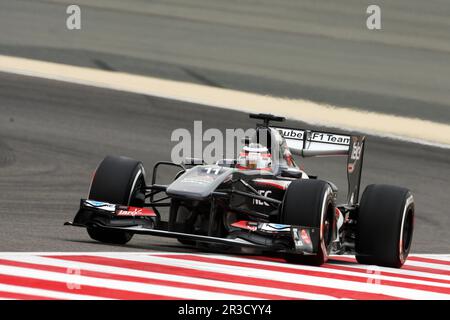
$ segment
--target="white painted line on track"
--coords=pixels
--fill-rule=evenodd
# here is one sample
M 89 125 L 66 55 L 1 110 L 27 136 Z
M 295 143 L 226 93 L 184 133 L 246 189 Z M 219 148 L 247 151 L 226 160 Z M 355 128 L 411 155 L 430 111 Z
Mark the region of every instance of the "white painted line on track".
M 370 278 L 376 280 L 390 281 L 394 281 L 413 284 L 417 284 L 440 287 L 446 288 L 450 288 L 450 284 L 438 283 L 430 281 L 418 280 L 405 278 L 400 276 L 388 276 L 381 274 L 366 274 L 354 271 L 340 270 L 317 267 L 304 265 L 294 265 L 288 264 L 284 265 L 279 263 L 267 263 L 262 265 L 285 268 L 301 271 L 309 271 L 321 273 L 326 274 L 330 274 L 350 276 L 363 279 Z M 255 266 L 259 264 L 258 261 L 244 261 L 240 260 L 239 262 L 242 262 L 255 265 Z M 223 257 L 216 257 L 219 259 L 228 260 Z M 238 260 L 233 260 L 229 259 L 229 261 L 236 261 Z M 366 266 L 366 269 L 370 268 L 370 266 Z
M 54 281 L 64 283 L 75 283 L 84 286 L 90 286 L 113 289 L 130 291 L 147 294 L 156 294 L 170 297 L 207 300 L 229 300 L 236 299 L 253 300 L 256 298 L 240 295 L 235 295 L 192 289 L 188 289 L 168 286 L 148 284 L 143 284 L 129 281 L 111 280 L 86 276 L 80 275 L 66 274 L 55 272 L 38 270 L 30 268 L 15 267 L 0 265 L 0 274 L 19 277 L 26 277 L 36 279 Z
M 437 274 L 433 274 L 417 271 L 415 271 L 376 266 L 377 270 L 381 272 L 386 272 L 394 274 L 410 276 L 422 277 L 435 279 L 449 281 L 450 283 L 450 276 L 443 275 Z M 263 265 L 270 266 L 280 266 L 280 262 L 276 262 L 261 260 L 253 260 L 250 258 L 240 258 L 236 256 L 231 256 L 219 255 L 208 255 L 208 257 L 226 260 L 246 263 Z M 349 273 L 331 269 L 323 268 L 319 268 L 305 265 L 291 264 L 284 264 L 285 267 L 294 269 L 299 270 L 308 270 L 320 272 L 335 272 L 343 274 L 349 274 Z M 338 266 L 345 267 L 357 270 L 367 270 L 374 267 L 374 266 L 357 264 L 344 264 L 336 263 L 336 261 L 332 261 L 328 263 L 332 266 Z M 371 276 L 376 277 L 375 274 Z M 408 259 L 406 263 L 409 263 Z M 448 284 L 446 287 L 450 287 Z
M 439 269 L 444 270 L 450 272 L 450 266 L 446 265 L 437 264 L 425 262 L 416 261 L 412 260 L 407 260 L 405 264 L 407 265 L 421 267 L 435 269 Z
M 0 252 L 0 256 L 7 255 L 69 255 L 85 255 L 102 256 L 106 254 L 129 255 L 158 255 L 162 254 L 169 255 L 198 255 L 200 252 L 176 252 L 154 251 L 75 251 L 77 252 L 71 251 L 16 251 L 18 252 L 10 251 L 6 251 L 4 252 Z M 431 254 L 415 253 L 411 253 L 410 256 L 422 257 L 437 258 L 445 260 L 450 261 L 450 254 Z M 331 258 L 335 257 L 339 257 L 354 258 L 354 255 L 331 255 Z M 207 256 L 216 256 L 219 254 L 215 253 L 201 252 L 202 255 Z
M 298 274 L 293 274 L 269 270 L 264 270 L 246 267 L 241 267 L 203 262 L 186 260 L 175 258 L 168 258 L 152 256 L 125 256 L 121 259 L 132 261 L 152 263 L 165 264 L 198 270 L 202 270 L 227 274 L 244 276 L 263 279 L 270 279 L 284 282 L 323 287 L 364 292 L 378 294 L 384 294 L 396 297 L 409 299 L 440 300 L 446 300 L 450 299 L 450 295 L 427 291 L 393 286 L 389 285 L 359 282 L 329 278 L 323 278 Z
M 292 119 L 306 122 L 311 124 L 358 131 L 370 134 L 445 148 L 450 148 L 450 125 L 419 119 L 369 112 L 360 111 L 349 108 L 326 105 L 299 99 L 286 99 L 227 89 L 211 87 L 203 85 L 130 74 L 119 72 L 114 72 L 15 57 L 0 55 L 0 72 L 36 77 L 133 93 L 146 95 L 198 104 L 211 107 L 222 108 L 245 112 L 259 112 L 272 113 Z
M 172 281 L 184 283 L 189 283 L 227 289 L 246 291 L 250 292 L 284 296 L 299 299 L 313 299 L 317 300 L 330 299 L 335 299 L 331 296 L 327 295 L 313 294 L 304 292 L 266 287 L 214 280 L 203 278 L 199 278 L 188 276 L 184 276 L 148 271 L 139 270 L 122 267 L 118 267 L 75 261 L 71 261 L 49 258 L 34 256 L 20 256 L 12 257 L 7 257 L 12 261 L 16 261 L 28 263 L 32 263 L 47 266 L 54 266 L 73 269 L 87 270 L 118 275 L 130 275 L 134 277 Z
M 44 251 L 46 252 L 37 251 L 33 252 L 31 251 L 29 252 L 0 252 L 0 257 L 5 256 L 28 256 L 33 255 L 38 256 L 53 255 L 62 256 L 81 255 L 102 256 L 106 254 L 128 255 L 158 255 L 162 254 L 169 255 L 173 254 L 174 255 L 179 255 L 179 252 L 171 252 L 155 251 L 147 252 L 143 251 L 137 252 L 131 252 L 109 251 L 105 252 L 95 251 L 91 251 L 69 252 L 65 251 L 61 252 L 56 251 L 54 252 Z M 194 254 L 192 253 L 182 253 L 185 254 Z
M 37 289 L 28 287 L 2 284 L 0 282 L 0 291 L 4 291 L 13 293 L 38 296 L 46 298 L 60 299 L 67 300 L 112 300 L 93 296 L 77 294 L 71 294 L 57 291 L 41 289 Z
M 437 272 L 445 272 L 447 265 L 444 259 L 447 255 L 411 255 L 422 261 L 432 261 L 436 269 L 425 268 L 421 271 L 377 267 L 381 274 L 365 273 L 371 266 L 336 261 L 321 267 L 297 265 L 268 260 L 258 255 L 254 260 L 249 256 L 232 256 L 213 253 L 117 252 L 66 252 L 61 255 L 53 252 L 33 253 L 0 253 L 0 293 L 5 291 L 5 298 L 26 295 L 46 298 L 67 299 L 98 299 L 94 296 L 124 299 L 137 296 L 145 299 L 163 297 L 195 299 L 242 299 L 261 298 L 330 299 L 342 298 L 363 299 L 389 299 L 396 297 L 403 299 L 450 299 L 450 284 L 449 277 Z M 69 283 L 81 285 L 83 291 L 71 293 L 65 286 Z M 75 274 L 67 270 L 79 270 Z

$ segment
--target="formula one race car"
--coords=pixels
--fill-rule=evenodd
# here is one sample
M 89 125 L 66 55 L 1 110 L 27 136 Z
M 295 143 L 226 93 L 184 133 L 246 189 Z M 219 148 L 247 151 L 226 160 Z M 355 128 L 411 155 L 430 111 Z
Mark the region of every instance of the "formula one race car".
M 236 159 L 218 161 L 212 165 L 203 164 L 189 159 L 182 164 L 170 162 L 157 162 L 153 168 L 152 183 L 147 185 L 144 167 L 141 162 L 125 157 L 106 157 L 97 168 L 89 192 L 89 199 L 81 201 L 81 207 L 73 221 L 65 224 L 86 228 L 90 237 L 103 243 L 125 244 L 136 234 L 141 234 L 177 238 L 182 244 L 225 247 L 250 247 L 266 252 L 276 252 L 289 261 L 320 265 L 327 261 L 330 254 L 355 254 L 358 262 L 398 268 L 403 265 L 409 253 L 413 236 L 414 204 L 413 197 L 408 189 L 387 185 L 369 185 L 364 191 L 359 202 L 359 192 L 365 141 L 365 136 L 360 136 L 271 126 L 269 121 L 284 121 L 284 118 L 263 114 L 250 114 L 251 118 L 262 119 L 263 123 L 256 126 L 255 134 L 244 142 L 242 151 Z M 305 157 L 347 155 L 348 196 L 345 204 L 336 204 L 338 188 L 332 183 L 307 174 L 296 165 L 292 154 Z M 165 185 L 155 183 L 157 171 L 162 166 L 179 167 L 179 171 L 172 183 Z M 169 208 L 168 218 L 163 220 L 160 211 L 164 207 Z

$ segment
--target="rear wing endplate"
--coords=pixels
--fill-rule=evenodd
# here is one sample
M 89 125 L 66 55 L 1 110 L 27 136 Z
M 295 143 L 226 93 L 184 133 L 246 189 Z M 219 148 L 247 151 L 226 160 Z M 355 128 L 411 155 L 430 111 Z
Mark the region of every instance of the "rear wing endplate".
M 365 136 L 349 135 L 320 131 L 297 129 L 281 127 L 273 127 L 284 137 L 287 144 L 292 153 L 303 157 L 320 156 L 347 156 L 348 195 L 347 200 L 348 204 L 353 205 L 358 202 L 364 151 L 365 141 Z

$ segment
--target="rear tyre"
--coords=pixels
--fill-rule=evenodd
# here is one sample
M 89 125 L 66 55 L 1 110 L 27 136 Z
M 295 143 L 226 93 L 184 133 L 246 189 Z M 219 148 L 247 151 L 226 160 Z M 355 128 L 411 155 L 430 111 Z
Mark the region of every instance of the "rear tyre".
M 142 163 L 132 159 L 124 157 L 117 157 L 107 156 L 101 163 L 96 171 L 90 187 L 89 195 L 89 199 L 99 201 L 122 205 L 140 207 L 144 204 L 145 198 L 142 189 L 145 185 L 145 171 Z M 133 235 L 127 232 L 104 230 L 92 226 L 87 228 L 87 232 L 92 239 L 105 243 L 118 244 L 124 244 L 130 241 Z
M 285 259 L 290 262 L 317 265 L 321 265 L 327 261 L 333 237 L 335 210 L 334 200 L 332 189 L 327 182 L 319 180 L 299 180 L 291 182 L 285 194 L 281 210 L 281 223 L 316 228 L 320 228 L 320 240 L 318 248 L 318 253 L 315 255 L 289 254 L 285 255 Z
M 404 188 L 387 185 L 368 185 L 362 196 L 359 209 L 356 237 L 356 258 L 359 263 L 376 265 L 396 268 L 400 268 L 405 262 L 409 254 L 412 242 L 414 222 L 414 200 L 409 190 Z

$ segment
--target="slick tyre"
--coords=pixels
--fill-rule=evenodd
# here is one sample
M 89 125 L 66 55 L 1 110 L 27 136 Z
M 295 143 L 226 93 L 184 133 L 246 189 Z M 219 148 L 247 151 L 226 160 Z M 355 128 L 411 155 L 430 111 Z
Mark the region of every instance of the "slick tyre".
M 400 268 L 405 262 L 409 254 L 412 242 L 414 223 L 414 200 L 409 190 L 404 188 L 387 185 L 370 185 L 366 187 L 361 199 L 358 216 L 356 238 L 356 258 L 359 263 L 383 266 L 387 267 Z
M 145 171 L 142 163 L 132 159 L 124 157 L 116 157 L 108 156 L 101 162 L 96 171 L 90 187 L 89 195 L 88 199 L 116 204 L 139 207 L 143 205 L 145 197 L 141 191 L 145 184 Z M 124 244 L 130 241 L 133 235 L 127 232 L 103 230 L 93 226 L 87 228 L 87 232 L 92 239 L 105 243 L 118 244 Z
M 281 210 L 281 223 L 308 227 L 319 228 L 320 232 L 320 240 L 318 244 L 318 250 L 316 255 L 286 254 L 285 259 L 289 262 L 317 265 L 321 265 L 327 261 L 333 237 L 335 225 L 335 207 L 333 193 L 332 189 L 327 182 L 319 180 L 298 180 L 292 182 L 289 186 L 285 194 Z
M 193 226 L 195 222 L 195 217 L 193 211 L 184 206 L 178 206 L 177 219 L 177 223 L 178 225 L 182 225 L 183 227 L 176 231 L 178 231 L 184 233 L 193 233 L 194 229 Z M 196 245 L 196 241 L 187 239 L 179 238 L 178 237 L 177 241 L 184 245 L 194 246 Z M 171 229 L 173 228 L 171 225 Z

